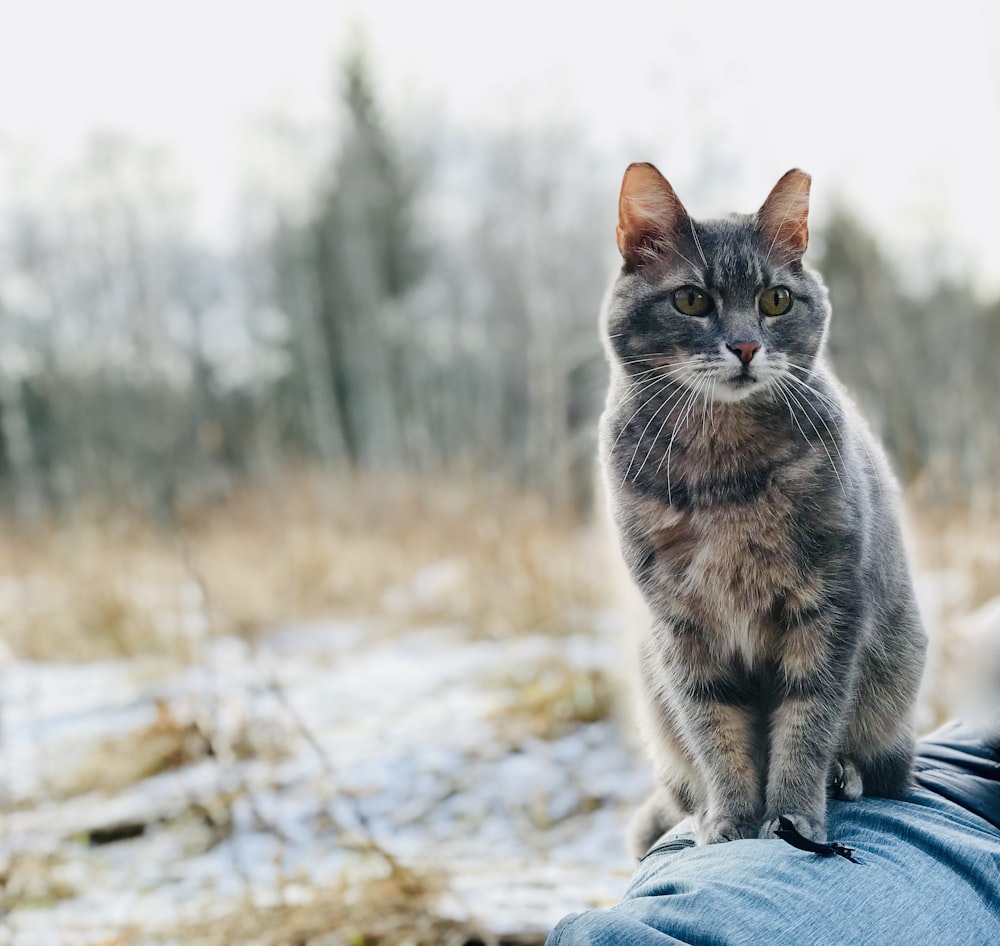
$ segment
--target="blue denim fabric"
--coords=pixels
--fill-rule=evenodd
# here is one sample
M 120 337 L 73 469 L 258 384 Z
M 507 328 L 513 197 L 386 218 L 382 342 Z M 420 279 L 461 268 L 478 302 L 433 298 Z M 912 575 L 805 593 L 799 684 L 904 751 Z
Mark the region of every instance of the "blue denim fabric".
M 856 865 L 839 856 L 825 858 L 793 848 L 781 840 L 744 840 L 704 847 L 690 846 L 693 836 L 684 822 L 659 842 L 640 864 L 622 901 L 612 908 L 566 917 L 551 933 L 546 946 L 663 946 L 667 944 L 796 946 L 854 944 L 954 944 L 958 946 L 1000 946 L 1000 830 L 985 819 L 934 791 L 918 786 L 903 800 L 864 798 L 856 802 L 829 802 L 828 837 L 855 848 Z M 1000 799 L 999 782 L 993 784 Z

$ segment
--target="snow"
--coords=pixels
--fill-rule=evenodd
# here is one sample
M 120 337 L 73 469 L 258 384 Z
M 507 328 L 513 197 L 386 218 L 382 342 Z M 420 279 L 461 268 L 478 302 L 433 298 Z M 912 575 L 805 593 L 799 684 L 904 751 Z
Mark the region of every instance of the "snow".
M 148 932 L 237 908 L 247 894 L 258 904 L 309 897 L 310 887 L 331 883 L 357 859 L 351 843 L 366 834 L 410 867 L 443 869 L 450 879 L 440 908 L 478 920 L 497 933 L 548 929 L 565 913 L 616 900 L 631 873 L 623 841 L 626 819 L 651 785 L 647 767 L 614 718 L 568 725 L 556 738 L 539 738 L 509 725 L 518 701 L 517 685 L 562 667 L 564 673 L 601 670 L 614 664 L 616 650 L 606 630 L 560 638 L 526 636 L 503 640 L 472 640 L 458 627 L 390 634 L 376 625 L 331 623 L 282 629 L 254 645 L 230 638 L 205 641 L 201 661 L 188 666 L 119 661 L 73 665 L 7 660 L 0 669 L 4 820 L 0 840 L 0 871 L 31 858 L 45 858 L 47 874 L 67 891 L 15 909 L 5 920 L 12 945 L 96 943 L 137 925 Z M 82 761 L 154 725 L 166 710 L 177 723 L 195 721 L 210 737 L 215 754 L 135 782 L 113 793 L 67 790 Z M 98 846 L 85 843 L 91 830 L 133 822 L 146 827 L 140 836 Z M 421 578 L 414 587 L 436 590 L 452 578 L 444 568 Z M 235 751 L 240 739 L 250 737 L 257 752 Z
M 948 644 L 949 665 L 943 675 L 941 690 L 943 697 L 953 708 L 955 714 L 975 719 L 996 721 L 998 711 L 997 694 L 1000 689 L 1000 595 L 987 601 L 969 614 L 955 622 Z
M 241 909 L 244 904 L 305 903 L 358 866 L 357 842 L 370 838 L 409 867 L 446 874 L 438 909 L 460 918 L 473 918 L 497 934 L 545 931 L 566 913 L 614 902 L 626 888 L 631 866 L 624 844 L 626 820 L 651 787 L 649 768 L 634 743 L 633 729 L 612 714 L 588 723 L 571 721 L 538 735 L 522 699 L 527 688 L 594 672 L 615 674 L 621 658 L 618 622 L 607 615 L 590 615 L 576 636 L 522 635 L 502 640 L 476 639 L 460 626 L 395 631 L 376 622 L 323 622 L 285 627 L 254 643 L 234 638 L 200 638 L 198 659 L 188 664 L 151 658 L 77 664 L 24 662 L 7 655 L 0 662 L 0 805 L 0 874 L 7 877 L 7 902 L 14 907 L 0 927 L 0 941 L 15 946 L 87 946 L 139 930 L 146 936 Z M 165 719 L 208 735 L 212 752 L 104 792 L 73 782 L 89 759 L 114 769 Z M 993 670 L 999 666 L 1000 598 L 963 619 L 950 646 Z M 966 594 L 960 578 L 943 572 L 920 579 L 922 602 L 934 625 Z M 451 563 L 441 563 L 392 593 L 399 608 L 444 593 L 456 576 Z M 92 831 L 131 824 L 143 831 L 136 837 L 98 845 L 87 844 Z M 955 683 L 969 691 L 972 675 L 961 669 Z M 934 672 L 927 689 L 944 693 Z

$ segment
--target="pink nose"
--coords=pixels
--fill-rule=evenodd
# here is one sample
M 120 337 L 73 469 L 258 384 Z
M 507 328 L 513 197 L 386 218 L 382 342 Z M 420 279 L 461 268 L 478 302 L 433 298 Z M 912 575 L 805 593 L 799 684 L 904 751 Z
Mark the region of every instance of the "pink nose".
M 759 343 L 750 341 L 740 341 L 726 345 L 730 350 L 737 354 L 743 364 L 749 364 L 753 357 L 760 347 Z

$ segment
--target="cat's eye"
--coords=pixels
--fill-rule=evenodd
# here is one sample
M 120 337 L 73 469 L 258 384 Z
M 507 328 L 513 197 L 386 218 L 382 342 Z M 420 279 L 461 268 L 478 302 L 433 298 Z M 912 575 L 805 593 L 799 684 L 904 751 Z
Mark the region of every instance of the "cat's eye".
M 692 316 L 705 316 L 713 309 L 713 303 L 711 297 L 704 291 L 694 286 L 685 286 L 673 292 L 673 304 L 681 314 Z
M 764 290 L 761 294 L 759 300 L 759 308 L 762 314 L 769 316 L 779 316 L 784 314 L 790 309 L 792 302 L 792 297 L 789 289 L 783 286 L 776 286 Z

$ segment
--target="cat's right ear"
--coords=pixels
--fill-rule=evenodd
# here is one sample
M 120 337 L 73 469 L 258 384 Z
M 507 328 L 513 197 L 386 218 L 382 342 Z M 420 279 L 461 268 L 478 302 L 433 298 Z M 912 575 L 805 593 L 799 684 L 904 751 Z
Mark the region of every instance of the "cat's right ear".
M 809 235 L 808 226 L 809 199 L 811 179 L 807 173 L 798 169 L 792 169 L 784 174 L 772 190 L 757 214 L 757 219 L 768 245 L 768 256 L 777 249 L 786 256 L 793 259 L 801 258 L 807 248 Z
M 690 226 L 690 218 L 671 186 L 658 170 L 651 163 L 632 163 L 625 171 L 619 199 L 619 220 L 617 230 L 618 247 L 628 269 L 632 270 L 662 257 L 673 245 L 686 226 Z

